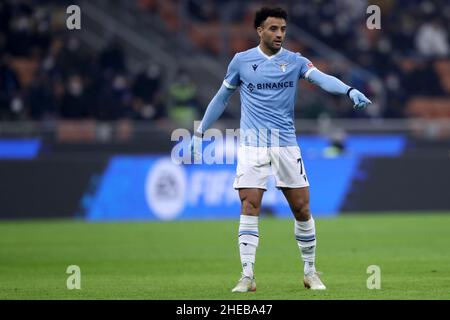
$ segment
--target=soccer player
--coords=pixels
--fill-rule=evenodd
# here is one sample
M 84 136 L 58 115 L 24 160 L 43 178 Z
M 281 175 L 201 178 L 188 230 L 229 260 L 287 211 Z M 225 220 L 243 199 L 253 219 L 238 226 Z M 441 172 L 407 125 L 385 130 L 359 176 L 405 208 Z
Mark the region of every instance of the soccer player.
M 364 109 L 371 102 L 365 95 L 334 77 L 321 72 L 306 58 L 282 47 L 286 32 L 287 13 L 282 8 L 271 8 L 263 7 L 255 15 L 254 26 L 261 40 L 257 47 L 236 54 L 230 63 L 223 84 L 209 104 L 201 122 L 190 143 L 191 151 L 195 159 L 201 158 L 201 146 L 203 134 L 219 118 L 236 88 L 240 87 L 241 103 L 240 131 L 256 133 L 257 140 L 250 134 L 241 135 L 238 157 L 237 172 L 233 187 L 238 190 L 241 203 L 241 210 L 238 239 L 242 271 L 242 276 L 231 292 L 247 292 L 256 290 L 254 271 L 255 258 L 259 240 L 258 223 L 261 203 L 271 169 L 276 181 L 276 187 L 282 190 L 294 216 L 294 233 L 304 265 L 304 287 L 318 291 L 326 288 L 315 269 L 316 236 L 315 223 L 309 208 L 309 186 L 304 165 L 296 138 L 294 123 L 294 108 L 298 79 L 304 79 L 313 83 L 330 93 L 348 96 L 352 101 L 354 110 Z

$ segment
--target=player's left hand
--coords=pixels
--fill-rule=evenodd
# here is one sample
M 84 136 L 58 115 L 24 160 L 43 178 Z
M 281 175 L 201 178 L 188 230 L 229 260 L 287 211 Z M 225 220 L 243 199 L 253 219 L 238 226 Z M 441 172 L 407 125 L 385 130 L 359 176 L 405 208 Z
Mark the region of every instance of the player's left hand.
M 361 110 L 365 108 L 370 104 L 372 103 L 365 95 L 356 89 L 352 89 L 354 90 L 351 90 L 349 95 L 353 102 L 354 103 L 353 108 L 356 110 Z

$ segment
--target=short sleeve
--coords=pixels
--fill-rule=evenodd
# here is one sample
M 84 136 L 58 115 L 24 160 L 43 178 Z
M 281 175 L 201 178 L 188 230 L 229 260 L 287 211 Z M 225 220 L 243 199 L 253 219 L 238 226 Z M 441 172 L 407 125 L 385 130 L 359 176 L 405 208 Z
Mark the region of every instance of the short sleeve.
M 228 67 L 226 76 L 225 77 L 223 82 L 224 86 L 228 88 L 229 89 L 235 89 L 239 86 L 240 82 L 239 69 L 238 55 L 236 54 L 231 61 Z
M 308 77 L 311 71 L 316 70 L 316 68 L 310 60 L 298 54 L 299 55 L 298 60 L 299 58 L 300 67 L 299 78 L 308 79 Z

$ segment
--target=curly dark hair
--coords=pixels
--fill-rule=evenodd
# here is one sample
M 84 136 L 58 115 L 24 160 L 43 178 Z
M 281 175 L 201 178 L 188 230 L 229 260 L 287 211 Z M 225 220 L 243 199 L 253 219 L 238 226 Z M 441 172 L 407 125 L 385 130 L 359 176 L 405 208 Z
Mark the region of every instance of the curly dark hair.
M 275 8 L 264 7 L 262 8 L 256 12 L 254 21 L 254 25 L 255 29 L 256 29 L 261 26 L 262 23 L 269 17 L 283 18 L 283 19 L 287 21 L 288 16 L 286 11 L 283 9 L 279 7 Z

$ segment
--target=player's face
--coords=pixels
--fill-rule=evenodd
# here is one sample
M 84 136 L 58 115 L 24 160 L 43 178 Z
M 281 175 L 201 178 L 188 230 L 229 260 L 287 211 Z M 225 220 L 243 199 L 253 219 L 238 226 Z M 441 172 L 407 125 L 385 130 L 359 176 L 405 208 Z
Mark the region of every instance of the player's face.
M 261 26 L 256 29 L 264 46 L 274 53 L 279 51 L 285 38 L 286 32 L 286 21 L 281 18 L 272 17 L 268 17 L 265 21 Z

